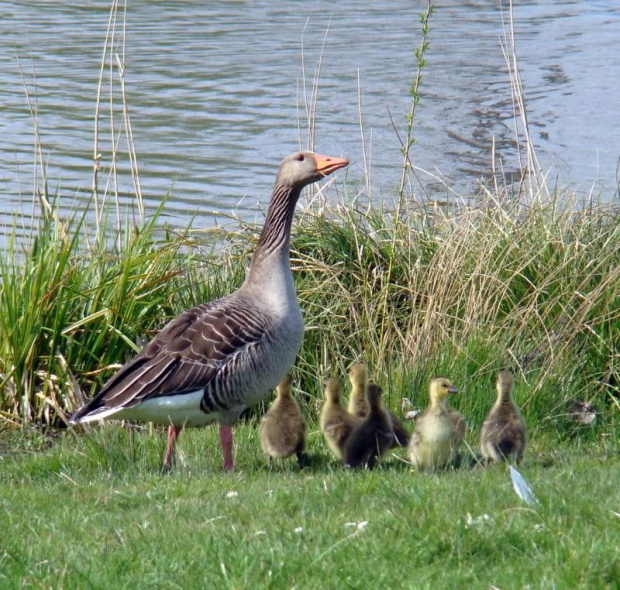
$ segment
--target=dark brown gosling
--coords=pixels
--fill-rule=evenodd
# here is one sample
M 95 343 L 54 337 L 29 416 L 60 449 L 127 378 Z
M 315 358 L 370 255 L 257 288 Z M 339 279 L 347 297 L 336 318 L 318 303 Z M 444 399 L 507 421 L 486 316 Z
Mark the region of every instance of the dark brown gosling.
M 410 434 L 409 430 L 405 427 L 403 423 L 391 410 L 386 410 L 389 412 L 392 423 L 394 434 L 394 440 L 392 448 L 401 447 L 407 447 L 409 443 L 410 438 Z
M 287 373 L 277 387 L 277 396 L 266 414 L 262 418 L 259 429 L 261 446 L 264 452 L 272 459 L 280 459 L 287 458 L 295 454 L 300 467 L 304 467 L 307 462 L 305 453 L 306 441 L 306 422 L 302 416 L 298 405 L 292 394 L 292 377 Z
M 334 378 L 330 378 L 327 382 L 325 390 L 325 402 L 320 415 L 320 427 L 326 442 L 333 455 L 339 459 L 343 458 L 344 447 L 352 431 L 361 424 L 362 419 L 349 413 L 341 404 L 341 385 L 338 379 Z
M 379 386 L 373 383 L 369 383 L 366 389 L 366 398 L 369 409 L 369 413 L 362 423 L 352 432 L 345 446 L 343 462 L 346 466 L 354 468 L 363 468 L 372 469 L 377 463 L 385 452 L 394 445 L 394 434 L 391 417 L 382 404 L 381 397 L 383 392 Z
M 348 374 L 352 388 L 348 406 L 348 412 L 358 417 L 365 418 L 369 412 L 368 404 L 366 398 L 366 391 L 368 384 L 368 373 L 366 365 L 362 363 L 356 363 L 351 366 Z M 392 448 L 401 447 L 407 447 L 411 435 L 402 422 L 392 411 L 388 409 L 392 422 L 395 437 Z
M 506 371 L 501 371 L 498 376 L 496 385 L 497 391 L 497 398 L 482 427 L 481 434 L 481 451 L 484 459 L 488 462 L 494 461 L 499 462 L 509 461 L 518 463 L 524 454 L 526 443 L 526 426 L 519 409 L 513 401 L 512 394 L 514 380 L 512 374 Z

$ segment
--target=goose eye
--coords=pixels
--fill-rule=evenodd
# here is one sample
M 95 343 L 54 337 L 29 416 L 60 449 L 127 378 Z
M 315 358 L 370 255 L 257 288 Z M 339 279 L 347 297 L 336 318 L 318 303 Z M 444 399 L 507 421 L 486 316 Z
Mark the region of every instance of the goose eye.
M 303 154 L 299 154 L 296 159 L 299 161 L 304 161 L 304 156 Z

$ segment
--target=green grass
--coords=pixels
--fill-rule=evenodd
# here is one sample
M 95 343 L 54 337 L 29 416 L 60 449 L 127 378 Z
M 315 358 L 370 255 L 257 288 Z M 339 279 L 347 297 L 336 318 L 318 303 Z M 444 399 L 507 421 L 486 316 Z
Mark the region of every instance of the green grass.
M 236 431 L 236 471 L 221 473 L 221 459 L 215 428 L 184 433 L 180 443 L 183 459 L 172 474 L 162 476 L 158 470 L 165 436 L 113 426 L 93 429 L 87 437 L 68 432 L 51 442 L 44 437 L 4 436 L 0 468 L 0 588 L 46 587 L 89 588 L 187 588 L 191 587 L 270 588 L 402 587 L 407 588 L 467 587 L 476 588 L 618 588 L 620 578 L 618 496 L 620 485 L 620 458 L 617 438 L 598 437 L 588 444 L 559 443 L 553 438 L 534 439 L 521 469 L 540 499 L 540 505 L 528 508 L 514 493 L 505 468 L 468 468 L 436 474 L 419 474 L 397 459 L 386 459 L 375 472 L 348 472 L 329 458 L 320 434 L 313 430 L 308 438 L 313 466 L 299 473 L 294 461 L 270 467 L 260 452 L 256 427 L 242 424 Z

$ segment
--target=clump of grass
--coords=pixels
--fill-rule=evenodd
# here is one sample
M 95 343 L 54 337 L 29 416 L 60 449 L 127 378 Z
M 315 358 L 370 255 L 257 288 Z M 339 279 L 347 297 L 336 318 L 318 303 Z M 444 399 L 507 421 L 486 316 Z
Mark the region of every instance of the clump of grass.
M 555 422 L 568 398 L 575 397 L 617 410 L 618 345 L 614 336 L 620 328 L 620 211 L 615 203 L 577 207 L 566 193 L 524 205 L 503 195 L 491 194 L 461 206 L 413 205 L 394 211 L 384 205 L 361 207 L 357 201 L 301 211 L 292 241 L 292 264 L 307 328 L 297 368 L 300 386 L 317 405 L 325 376 L 344 373 L 351 362 L 359 358 L 369 363 L 372 377 L 386 385 L 393 406 L 405 395 L 421 405 L 425 402 L 427 381 L 435 373 L 449 374 L 467 393 L 460 402 L 478 424 L 489 407 L 496 371 L 505 367 L 517 373 L 518 398 L 530 420 Z M 50 422 L 76 407 L 169 318 L 194 304 L 229 293 L 241 284 L 259 227 L 252 224 L 200 234 L 160 230 L 157 214 L 140 228 L 125 228 L 120 239 L 83 240 L 79 219 L 59 232 L 50 216 L 43 218 L 39 232 L 20 250 L 13 241 L 0 260 L 0 373 L 0 399 L 3 415 L 9 420 Z
M 179 260 L 188 241 L 185 234 L 173 237 L 159 235 L 156 230 L 159 212 L 139 230 L 128 227 L 119 234 L 120 240 L 109 240 L 106 226 L 91 244 L 84 234 L 82 221 L 64 224 L 48 215 L 43 215 L 36 233 L 24 243 L 9 235 L 8 246 L 0 255 L 0 329 L 3 335 L 0 341 L 0 406 L 6 418 L 24 422 L 49 422 L 61 418 L 82 402 L 101 373 L 106 374 L 125 360 L 129 352 L 137 349 L 141 339 L 160 326 L 159 320 L 171 314 L 170 286 L 182 265 Z
M 503 367 L 511 369 L 528 388 L 521 403 L 539 419 L 557 415 L 569 397 L 578 397 L 617 407 L 618 351 L 614 333 L 620 326 L 620 265 L 618 224 L 620 211 L 613 203 L 579 208 L 569 194 L 556 193 L 551 199 L 539 199 L 525 206 L 502 195 L 488 194 L 477 201 L 454 207 L 423 207 L 415 205 L 396 214 L 388 210 L 342 206 L 324 210 L 319 214 L 306 212 L 295 236 L 293 254 L 300 297 L 310 318 L 300 362 L 307 373 L 343 371 L 346 364 L 361 356 L 370 363 L 375 378 L 398 384 L 398 374 L 407 374 L 397 395 L 425 392 L 427 379 L 434 373 L 443 372 L 460 379 L 467 388 L 492 390 L 496 372 Z

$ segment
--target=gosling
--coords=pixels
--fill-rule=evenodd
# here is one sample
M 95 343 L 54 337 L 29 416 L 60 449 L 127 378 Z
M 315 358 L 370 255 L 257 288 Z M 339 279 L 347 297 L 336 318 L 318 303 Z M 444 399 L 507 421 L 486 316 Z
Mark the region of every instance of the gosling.
M 326 442 L 333 455 L 338 459 L 342 459 L 345 445 L 352 431 L 361 424 L 362 419 L 349 413 L 340 403 L 341 395 L 341 384 L 337 378 L 330 378 L 327 382 L 325 390 L 325 401 L 320 416 L 320 427 Z
M 354 468 L 363 468 L 372 469 L 387 450 L 391 448 L 394 442 L 394 433 L 390 414 L 383 406 L 381 398 L 383 392 L 377 384 L 369 383 L 366 389 L 366 400 L 368 404 L 369 413 L 362 423 L 352 432 L 344 448 L 344 457 L 343 461 L 346 466 Z
M 368 382 L 368 375 L 366 365 L 362 363 L 354 363 L 350 368 L 348 374 L 352 388 L 348 404 L 348 412 L 353 415 L 364 419 L 369 413 L 369 409 L 366 400 L 366 390 Z
M 356 363 L 351 366 L 348 374 L 352 388 L 348 406 L 349 413 L 364 419 L 369 414 L 369 408 L 366 399 L 366 391 L 368 383 L 368 377 L 366 364 L 361 363 Z M 391 417 L 394 434 L 394 439 L 392 448 L 401 447 L 407 447 L 410 438 L 410 434 L 408 430 L 401 421 L 391 410 L 387 410 Z
M 419 469 L 436 469 L 443 468 L 452 463 L 456 458 L 458 449 L 463 439 L 466 428 L 466 422 L 462 415 L 448 405 L 447 400 L 448 395 L 458 393 L 458 389 L 446 378 L 439 377 L 431 380 L 429 389 L 430 399 L 430 405 L 417 420 L 415 429 L 412 435 L 408 450 L 411 463 Z
M 526 444 L 526 426 L 519 409 L 513 401 L 512 393 L 514 380 L 512 374 L 506 371 L 500 371 L 496 383 L 497 397 L 495 402 L 482 426 L 481 435 L 481 449 L 482 455 L 486 462 L 502 462 L 507 461 L 519 463 L 523 456 Z
M 298 405 L 292 395 L 292 375 L 287 374 L 277 387 L 277 397 L 261 420 L 259 429 L 261 446 L 264 452 L 269 456 L 270 460 L 274 459 L 287 458 L 295 454 L 300 468 L 304 467 L 308 461 L 305 454 L 306 442 L 306 422 L 302 416 Z

